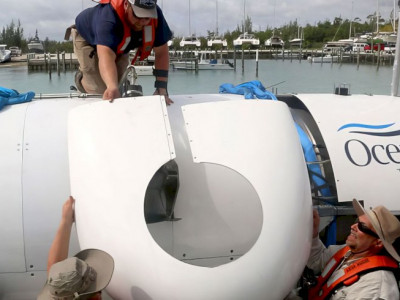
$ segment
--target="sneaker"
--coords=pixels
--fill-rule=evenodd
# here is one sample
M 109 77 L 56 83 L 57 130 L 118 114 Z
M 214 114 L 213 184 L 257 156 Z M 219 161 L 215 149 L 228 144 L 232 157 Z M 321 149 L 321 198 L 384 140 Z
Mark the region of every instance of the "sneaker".
M 82 72 L 78 70 L 75 74 L 75 82 L 76 88 L 77 88 L 79 92 L 83 93 L 87 93 L 86 92 L 81 82 L 83 77 L 83 76 Z

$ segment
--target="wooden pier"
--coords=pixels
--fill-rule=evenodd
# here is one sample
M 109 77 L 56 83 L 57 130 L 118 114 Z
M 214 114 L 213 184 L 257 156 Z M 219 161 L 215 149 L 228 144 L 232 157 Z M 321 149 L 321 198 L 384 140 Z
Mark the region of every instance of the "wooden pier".
M 47 53 L 41 54 L 31 53 L 27 54 L 27 64 L 29 70 L 48 71 L 57 70 L 57 72 L 68 70 L 74 70 L 78 69 L 79 65 L 78 61 L 74 53 L 68 53 L 63 52 L 54 54 Z

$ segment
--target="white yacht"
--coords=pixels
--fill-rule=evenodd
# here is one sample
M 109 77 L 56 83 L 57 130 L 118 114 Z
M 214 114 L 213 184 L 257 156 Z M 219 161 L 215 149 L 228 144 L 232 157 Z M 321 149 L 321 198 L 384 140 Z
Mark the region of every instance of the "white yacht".
M 284 41 L 278 36 L 272 36 L 272 37 L 266 40 L 265 42 L 265 46 L 269 47 L 278 48 L 283 48 L 284 46 Z
M 289 43 L 291 47 L 297 47 L 301 48 L 304 40 L 304 30 L 299 27 L 298 28 L 298 33 L 297 38 L 294 38 L 290 40 L 289 39 Z
M 199 39 L 194 35 L 187 37 L 183 37 L 180 43 L 180 47 L 191 46 L 201 47 L 201 43 Z
M 12 46 L 10 47 L 9 48 L 10 52 L 11 50 L 11 56 L 21 56 L 22 54 L 22 52 L 20 48 L 16 46 Z
M 239 37 L 233 41 L 233 45 L 236 46 L 241 46 L 244 44 L 259 45 L 260 43 L 259 39 L 257 38 L 255 38 L 254 34 L 250 34 L 246 32 L 242 34 Z
M 222 52 L 219 59 L 214 51 L 201 51 L 197 54 L 198 58 L 195 56 L 191 58 L 183 59 L 176 61 L 172 62 L 173 69 L 182 70 L 233 70 L 234 68 L 233 64 L 227 59 L 223 57 Z
M 7 45 L 3 44 L 1 45 L 0 46 L 0 63 L 2 63 L 7 62 L 11 60 L 11 51 L 7 49 L 6 48 Z
M 33 38 L 28 44 L 29 53 L 44 53 L 44 49 L 43 44 L 38 38 Z
M 333 55 L 327 54 L 327 55 L 315 57 L 312 57 L 310 56 L 307 58 L 309 62 L 316 63 L 335 63 L 339 61 L 339 56 L 335 55 Z
M 210 37 L 207 41 L 207 45 L 208 47 L 212 47 L 214 45 L 222 45 L 223 47 L 227 47 L 227 41 L 223 37 L 214 35 L 215 36 Z

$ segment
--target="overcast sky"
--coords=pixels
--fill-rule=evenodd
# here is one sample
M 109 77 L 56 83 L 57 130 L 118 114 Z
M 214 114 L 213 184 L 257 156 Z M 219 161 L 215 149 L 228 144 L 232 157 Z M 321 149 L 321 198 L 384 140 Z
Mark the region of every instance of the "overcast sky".
M 220 33 L 236 29 L 237 25 L 242 23 L 244 13 L 250 17 L 256 31 L 264 30 L 268 27 L 278 27 L 297 19 L 299 25 L 315 24 L 319 21 L 332 20 L 340 15 L 344 20 L 358 17 L 364 22 L 367 16 L 378 10 L 378 0 L 372 0 L 231 0 L 158 0 L 158 4 L 163 10 L 170 27 L 174 32 L 176 36 L 189 35 L 189 23 L 191 33 L 200 36 L 205 36 L 208 30 L 215 30 L 218 16 L 218 28 Z M 24 30 L 24 38 L 34 37 L 37 28 L 40 39 L 63 40 L 65 28 L 74 23 L 75 16 L 82 10 L 95 4 L 89 0 L 2 0 L 0 12 L 0 28 L 10 24 L 13 19 L 16 23 L 19 19 Z M 385 19 L 389 19 L 396 0 L 379 0 L 379 7 L 380 15 Z M 218 15 L 216 8 L 218 2 Z

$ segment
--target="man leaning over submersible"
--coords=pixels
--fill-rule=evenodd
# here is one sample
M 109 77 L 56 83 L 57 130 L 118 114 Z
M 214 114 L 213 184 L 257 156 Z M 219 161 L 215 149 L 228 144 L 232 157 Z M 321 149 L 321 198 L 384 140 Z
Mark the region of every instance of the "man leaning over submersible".
M 373 209 L 365 210 L 357 200 L 353 200 L 353 206 L 358 216 L 355 222 L 351 227 L 345 245 L 333 245 L 326 248 L 318 237 L 318 231 L 320 219 L 318 213 L 314 209 L 313 238 L 311 253 L 307 265 L 316 274 L 320 274 L 312 285 L 307 291 L 303 291 L 303 298 L 290 296 L 286 299 L 324 299 L 337 300 L 341 299 L 352 300 L 376 300 L 380 299 L 399 300 L 399 289 L 398 282 L 400 254 L 400 222 L 385 206 L 378 206 Z
M 67 29 L 65 37 L 67 41 L 72 33 L 74 50 L 80 64 L 79 69 L 75 76 L 75 83 L 80 92 L 87 93 L 103 94 L 103 99 L 110 100 L 120 97 L 119 82 L 129 63 L 129 50 L 138 49 L 132 63 L 137 59 L 143 60 L 148 57 L 153 49 L 155 56 L 155 64 L 153 73 L 156 77 L 154 95 L 165 95 L 165 100 L 168 105 L 174 102 L 169 98 L 167 89 L 169 62 L 169 50 L 167 42 L 172 38 L 172 33 L 156 0 L 98 0 L 99 4 L 93 7 L 85 9 L 76 17 L 75 24 Z

